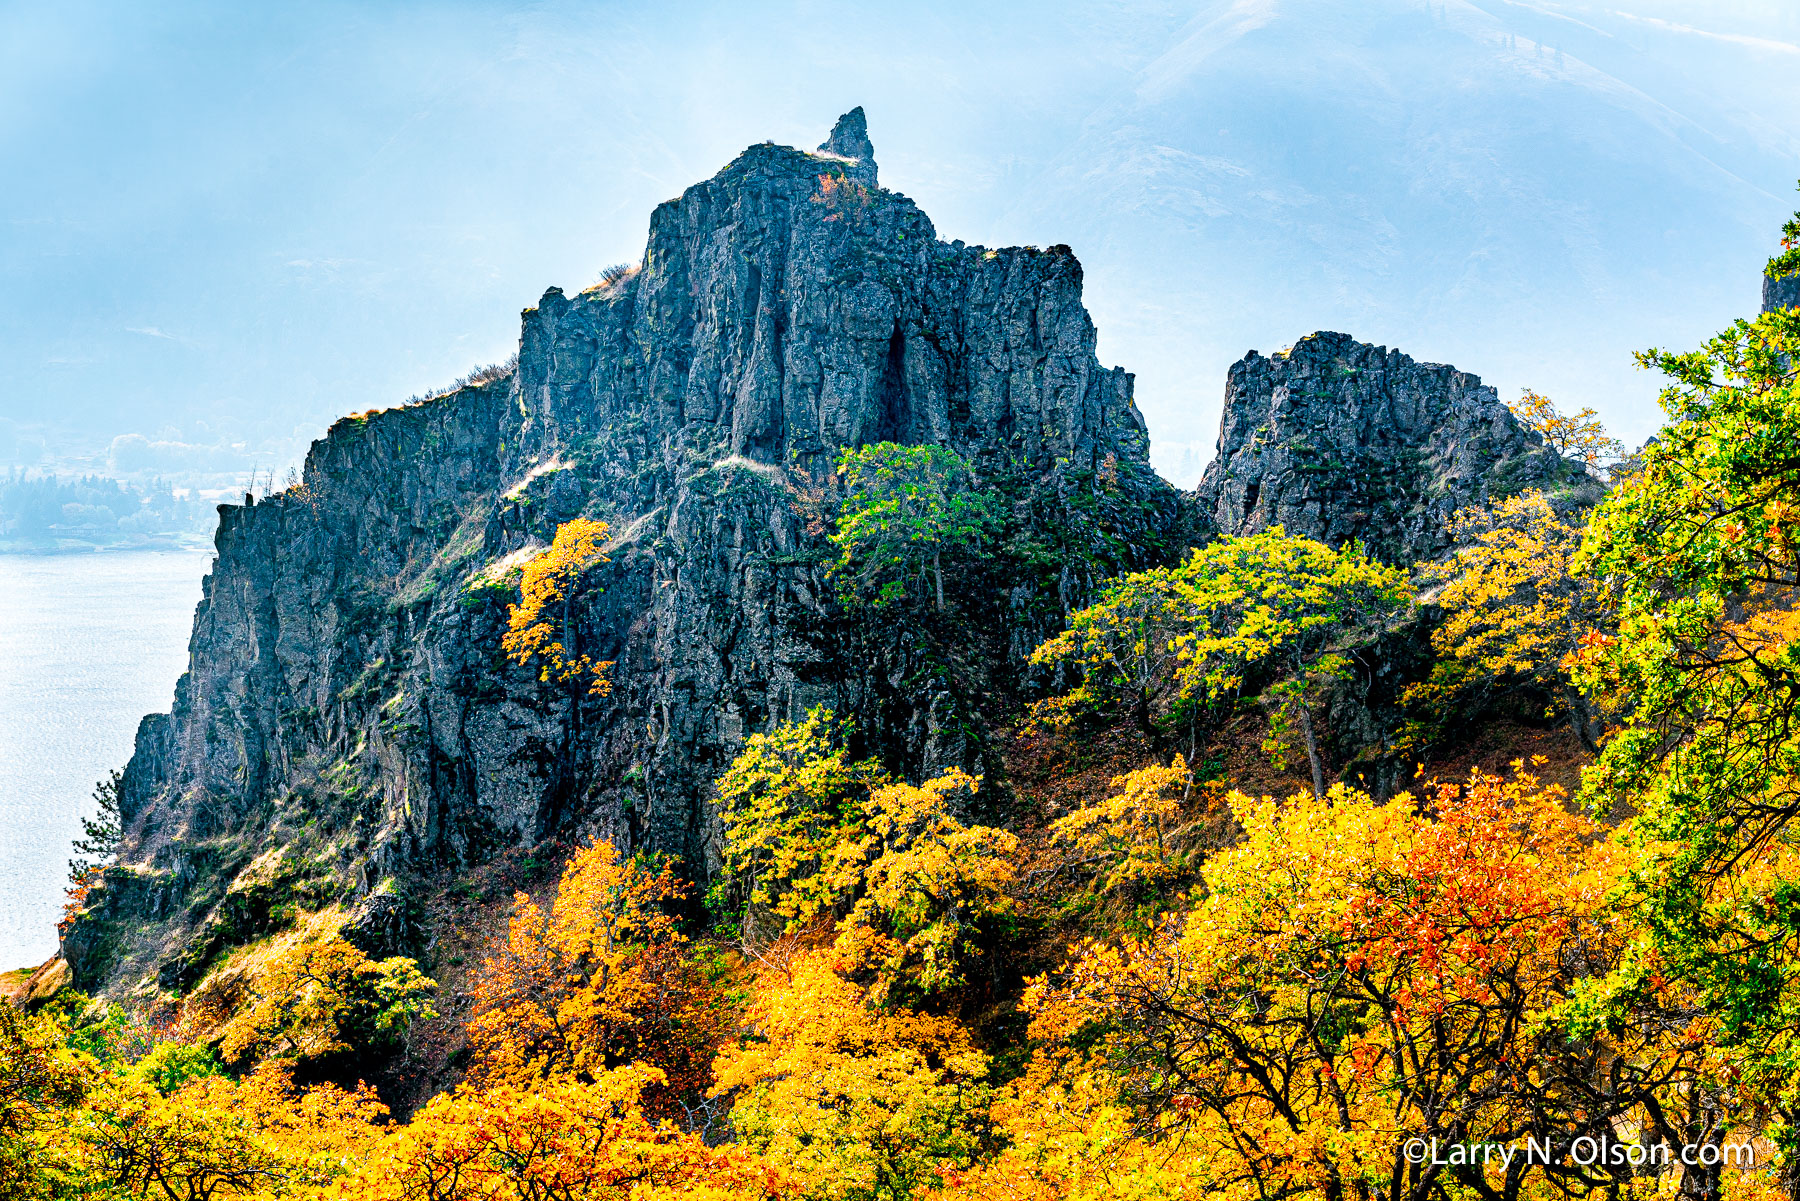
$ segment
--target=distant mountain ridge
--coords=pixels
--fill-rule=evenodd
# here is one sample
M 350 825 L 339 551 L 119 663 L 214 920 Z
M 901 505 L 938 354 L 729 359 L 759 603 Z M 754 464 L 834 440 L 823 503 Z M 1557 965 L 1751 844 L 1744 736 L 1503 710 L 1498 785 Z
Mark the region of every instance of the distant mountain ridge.
M 212 515 L 208 506 L 185 490 L 179 495 L 169 484 L 158 482 L 143 486 L 95 475 L 61 476 L 16 469 L 0 473 L 0 553 L 18 552 L 35 553 L 194 544 L 209 533 Z

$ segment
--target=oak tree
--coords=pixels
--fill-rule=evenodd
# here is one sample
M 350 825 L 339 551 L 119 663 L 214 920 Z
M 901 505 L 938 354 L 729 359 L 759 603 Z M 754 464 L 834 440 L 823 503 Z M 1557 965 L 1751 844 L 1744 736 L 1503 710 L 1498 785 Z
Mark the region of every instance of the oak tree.
M 1531 490 L 1488 507 L 1459 510 L 1451 526 L 1457 544 L 1453 556 L 1427 567 L 1427 575 L 1441 585 L 1433 599 L 1445 615 L 1431 636 L 1437 660 L 1429 680 L 1408 690 L 1407 703 L 1447 712 L 1462 693 L 1533 682 L 1560 700 L 1572 732 L 1590 751 L 1598 747 L 1600 715 L 1594 699 L 1574 679 L 1574 654 L 1586 643 L 1612 631 L 1611 608 L 1602 580 L 1574 568 L 1585 528 L 1562 515 L 1542 492 Z
M 549 547 L 526 562 L 520 573 L 521 602 L 509 608 L 508 628 L 501 646 L 515 664 L 537 664 L 541 681 L 577 687 L 585 683 L 587 695 L 602 696 L 609 694 L 611 661 L 596 661 L 586 652 L 579 617 L 584 575 L 590 567 L 610 561 L 601 549 L 610 528 L 605 522 L 579 518 L 560 524 Z
M 1671 379 L 1660 399 L 1669 421 L 1640 455 L 1639 469 L 1604 500 L 1592 518 L 1581 567 L 1617 583 L 1620 609 L 1617 635 L 1594 638 L 1579 654 L 1583 682 L 1630 705 L 1627 719 L 1587 779 L 1590 799 L 1597 807 L 1633 806 L 1642 859 L 1632 880 L 1642 944 L 1621 970 L 1617 992 L 1627 997 L 1661 974 L 1690 982 L 1718 1022 L 1714 1041 L 1738 1057 L 1733 1075 L 1754 1085 L 1777 1119 L 1769 1129 L 1795 1166 L 1787 1186 L 1800 1193 L 1800 1103 L 1791 1086 L 1800 1057 L 1800 765 L 1800 437 L 1800 309 L 1781 309 L 1738 322 L 1694 352 L 1649 351 L 1639 358 Z
M 1622 444 L 1608 434 L 1596 411 L 1589 406 L 1572 415 L 1564 415 L 1550 398 L 1525 388 L 1520 400 L 1509 405 L 1512 412 L 1526 425 L 1540 434 L 1549 445 L 1565 458 L 1574 460 L 1597 474 L 1619 458 L 1623 450 Z
M 1186 720 L 1191 728 L 1202 705 L 1234 705 L 1247 688 L 1269 708 L 1272 732 L 1268 748 L 1278 754 L 1288 728 L 1298 726 L 1311 769 L 1315 795 L 1324 796 L 1324 765 L 1312 711 L 1327 684 L 1352 674 L 1354 652 L 1410 601 L 1405 571 L 1367 557 L 1355 543 L 1337 551 L 1312 540 L 1288 536 L 1280 526 L 1246 537 L 1224 538 L 1196 550 L 1179 567 L 1131 574 L 1109 588 L 1098 602 L 1072 616 L 1068 630 L 1037 648 L 1033 663 L 1071 668 L 1082 680 L 1075 694 L 1084 706 L 1129 704 L 1141 729 L 1154 734 L 1158 719 Z
M 468 1025 L 474 1079 L 527 1089 L 540 1079 L 569 1076 L 592 1081 L 611 1068 L 638 1062 L 655 1069 L 659 1078 L 650 1088 L 650 1105 L 660 1116 L 673 1116 L 706 1089 L 711 1056 L 723 1036 L 724 1015 L 667 907 L 688 891 L 669 864 L 622 857 L 610 841 L 600 839 L 577 851 L 569 860 L 548 911 L 524 893 L 517 894 L 506 938 L 485 961 L 475 981 L 475 1012 Z

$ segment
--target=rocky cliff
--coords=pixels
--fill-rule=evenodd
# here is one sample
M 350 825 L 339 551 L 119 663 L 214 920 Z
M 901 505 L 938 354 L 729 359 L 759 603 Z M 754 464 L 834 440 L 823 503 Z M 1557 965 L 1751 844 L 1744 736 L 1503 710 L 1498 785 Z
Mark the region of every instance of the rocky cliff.
M 1147 466 L 1147 440 L 1128 373 L 1098 365 L 1077 262 L 1067 247 L 990 249 L 942 241 L 914 202 L 882 188 L 860 109 L 814 153 L 764 143 L 654 212 L 642 264 L 574 296 L 554 288 L 524 314 L 516 369 L 428 401 L 341 420 L 311 449 L 300 485 L 260 501 L 221 507 L 217 561 L 206 586 L 172 713 L 145 719 L 122 786 L 125 850 L 63 942 L 78 982 L 116 992 L 185 987 L 227 948 L 281 924 L 297 906 L 356 904 L 360 929 L 393 938 L 408 876 L 575 830 L 678 855 L 702 875 L 717 852 L 707 788 L 747 736 L 822 703 L 856 716 L 871 746 L 902 772 L 986 766 L 986 717 L 1032 646 L 1101 575 L 1168 553 L 1176 496 Z M 828 494 L 839 449 L 880 441 L 951 445 L 1009 502 L 1009 564 L 961 581 L 957 622 L 919 632 L 847 615 L 833 599 L 821 529 L 805 498 Z M 580 617 L 615 668 L 613 695 L 588 715 L 499 652 L 512 571 L 578 514 L 611 524 L 604 590 Z
M 1777 277 L 1767 275 L 1763 276 L 1763 296 L 1762 311 L 1768 312 L 1784 308 L 1800 307 L 1800 273 Z
M 1397 350 L 1361 343 L 1341 333 L 1320 332 L 1270 356 L 1252 351 L 1229 369 L 1217 452 L 1194 494 L 1198 509 L 1222 534 L 1239 535 L 1275 526 L 1336 546 L 1360 539 L 1374 555 L 1395 562 L 1418 562 L 1448 548 L 1447 520 L 1458 509 L 1534 487 L 1593 491 L 1596 485 L 1517 420 L 1491 387 L 1455 367 L 1417 362 Z

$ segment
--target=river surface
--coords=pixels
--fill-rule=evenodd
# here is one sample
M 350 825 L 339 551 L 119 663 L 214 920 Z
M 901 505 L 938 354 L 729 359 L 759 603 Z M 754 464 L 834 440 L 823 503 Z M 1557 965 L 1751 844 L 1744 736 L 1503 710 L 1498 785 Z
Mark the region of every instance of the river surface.
M 213 553 L 169 550 L 49 555 L 0 555 L 0 971 L 41 962 L 53 953 L 72 840 L 81 834 L 80 817 L 95 812 L 91 794 L 97 781 L 129 759 L 138 722 L 145 713 L 169 710 L 176 681 L 186 667 L 189 630 Z

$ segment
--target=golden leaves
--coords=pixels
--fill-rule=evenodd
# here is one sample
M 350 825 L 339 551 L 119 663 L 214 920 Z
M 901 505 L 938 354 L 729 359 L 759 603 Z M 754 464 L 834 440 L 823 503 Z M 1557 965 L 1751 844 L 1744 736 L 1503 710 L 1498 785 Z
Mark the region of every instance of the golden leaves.
M 1519 401 L 1508 406 L 1522 422 L 1542 435 L 1545 441 L 1565 457 L 1574 459 L 1591 468 L 1600 468 L 1616 459 L 1622 451 L 1622 444 L 1607 433 L 1595 410 L 1588 406 L 1573 415 L 1563 415 L 1548 398 L 1527 388 Z
M 1341 784 L 1323 799 L 1303 792 L 1284 803 L 1232 795 L 1245 842 L 1207 861 L 1193 910 L 1161 921 L 1148 935 L 1086 945 L 1057 974 L 1034 983 L 1025 999 L 1041 1049 L 1030 1070 L 996 1106 L 1015 1148 L 982 1172 L 1038 1181 L 1047 1196 L 1082 1196 L 1090 1176 L 1123 1193 L 1131 1186 L 1257 1197 L 1275 1181 L 1307 1195 L 1349 1195 L 1353 1183 L 1383 1197 L 1401 1139 L 1453 1128 L 1464 1138 L 1518 1128 L 1543 1101 L 1519 1074 L 1541 1056 L 1534 1042 L 1570 988 L 1564 960 L 1571 945 L 1596 954 L 1610 937 L 1602 904 L 1624 869 L 1610 844 L 1594 844 L 1593 822 L 1565 811 L 1563 795 L 1516 766 L 1510 778 L 1475 775 L 1464 785 L 1433 785 L 1428 805 L 1402 795 L 1382 806 Z
M 1572 673 L 1596 652 L 1596 638 L 1606 638 L 1611 614 L 1600 582 L 1576 570 L 1575 560 L 1582 544 L 1583 528 L 1563 519 L 1543 492 L 1532 489 L 1490 507 L 1459 510 L 1451 527 L 1458 544 L 1454 555 L 1428 569 L 1442 585 L 1434 600 L 1445 616 L 1432 635 L 1432 646 L 1441 661 L 1429 681 L 1408 689 L 1408 704 L 1446 709 L 1463 689 L 1519 679 L 1539 681 L 1561 696 L 1585 740 L 1593 701 L 1575 687 Z
M 696 1096 L 707 1087 L 709 1061 L 721 1035 L 710 991 L 687 955 L 687 942 L 666 907 L 687 893 L 670 866 L 621 858 L 610 841 L 598 840 L 572 855 L 548 912 L 523 893 L 517 894 L 506 941 L 485 963 L 475 982 L 476 1011 L 468 1026 L 474 1079 L 524 1089 L 540 1079 L 575 1074 L 591 1076 L 607 1068 L 636 1060 L 659 1072 L 651 1097 L 665 1111 L 681 1096 Z
M 108 1076 L 60 1134 L 60 1153 L 68 1178 L 83 1182 L 89 1195 L 274 1198 L 314 1195 L 362 1158 L 380 1135 L 374 1123 L 388 1112 L 366 1086 L 349 1092 L 328 1084 L 297 1093 L 285 1068 L 267 1063 L 241 1082 L 213 1076 L 193 1081 L 165 1097 L 144 1083 Z
M 955 1019 L 881 1005 L 843 974 L 852 967 L 834 950 L 816 950 L 797 953 L 785 971 L 764 971 L 746 1017 L 746 1036 L 721 1052 L 715 1095 L 737 1090 L 732 1126 L 752 1149 L 789 1168 L 815 1198 L 912 1196 L 940 1179 L 940 1169 L 968 1166 L 978 1145 L 978 1129 L 988 1094 L 981 1082 L 989 1063 Z
M 539 662 L 541 681 L 562 684 L 587 678 L 589 696 L 609 695 L 611 661 L 598 661 L 579 649 L 579 630 L 576 618 L 574 589 L 587 568 L 611 561 L 600 549 L 610 528 L 605 522 L 579 518 L 559 525 L 550 548 L 525 563 L 520 577 L 521 603 L 509 608 L 508 632 L 502 637 L 502 647 L 512 661 L 520 665 Z
M 597 1073 L 591 1082 L 560 1076 L 528 1088 L 501 1084 L 480 1088 L 466 1086 L 431 1100 L 409 1123 L 390 1132 L 354 1175 L 338 1184 L 330 1196 L 337 1201 L 412 1201 L 417 1197 L 448 1201 L 675 1201 L 745 1201 L 793 1196 L 796 1191 L 782 1171 L 737 1147 L 708 1147 L 699 1137 L 650 1120 L 642 1103 L 645 1091 L 665 1083 L 656 1069 L 633 1065 Z
M 821 920 L 842 918 L 848 940 L 842 945 L 878 974 L 880 995 L 897 985 L 933 992 L 958 984 L 981 922 L 1012 907 L 1004 890 L 1013 877 L 1018 838 L 1006 830 L 961 822 L 950 810 L 959 793 L 975 794 L 980 782 L 956 768 L 919 786 L 892 780 L 871 761 L 851 762 L 844 743 L 847 732 L 828 710 L 814 709 L 801 723 L 787 723 L 767 735 L 754 735 L 717 784 L 727 837 L 725 859 L 748 906 L 746 921 L 752 928 L 764 914 L 782 919 L 781 933 L 793 933 Z
M 1100 891 L 1105 892 L 1165 879 L 1177 873 L 1177 840 L 1185 832 L 1176 822 L 1194 782 L 1185 759 L 1178 754 L 1168 767 L 1153 765 L 1113 778 L 1111 787 L 1120 790 L 1103 800 L 1057 819 L 1051 826 L 1051 841 L 1068 847 L 1086 863 L 1093 865 Z
M 217 1041 L 222 1055 L 229 1063 L 252 1063 L 270 1059 L 292 1062 L 313 1060 L 358 1047 L 372 1049 L 397 1040 L 412 1021 L 434 1016 L 428 1001 L 437 984 L 420 973 L 413 959 L 398 957 L 375 961 L 339 934 L 347 915 L 330 909 L 303 919 L 295 928 L 239 952 L 201 982 L 184 1004 L 187 1020 L 204 1041 Z

